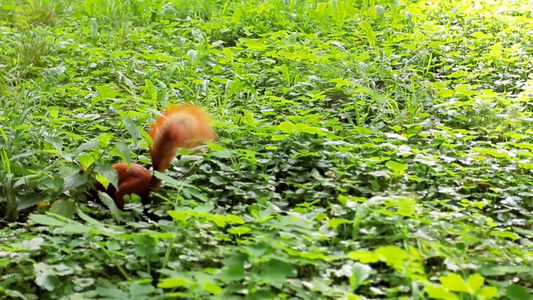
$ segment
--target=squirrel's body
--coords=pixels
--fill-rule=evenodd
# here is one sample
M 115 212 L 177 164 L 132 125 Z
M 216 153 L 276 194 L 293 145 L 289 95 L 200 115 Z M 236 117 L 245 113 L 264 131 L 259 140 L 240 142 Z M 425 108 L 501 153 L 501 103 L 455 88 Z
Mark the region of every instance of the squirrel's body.
M 178 149 L 185 147 L 190 148 L 198 146 L 207 140 L 212 140 L 215 136 L 214 132 L 209 123 L 209 118 L 206 112 L 198 107 L 185 104 L 179 106 L 174 104 L 163 111 L 163 116 L 159 116 L 156 121 L 152 123 L 151 129 L 148 132 L 152 138 L 153 144 L 148 148 L 151 154 L 153 169 L 161 172 L 165 172 Z M 98 181 L 95 185 L 96 190 L 100 190 L 105 192 L 113 198 L 118 208 L 123 209 L 124 205 L 124 196 L 130 194 L 136 194 L 140 197 L 143 204 L 149 203 L 150 199 L 149 197 L 151 190 L 160 186 L 161 181 L 144 167 L 138 164 L 131 163 L 128 168 L 128 163 L 117 163 L 112 166 L 118 173 L 118 190 L 110 184 L 106 190 Z

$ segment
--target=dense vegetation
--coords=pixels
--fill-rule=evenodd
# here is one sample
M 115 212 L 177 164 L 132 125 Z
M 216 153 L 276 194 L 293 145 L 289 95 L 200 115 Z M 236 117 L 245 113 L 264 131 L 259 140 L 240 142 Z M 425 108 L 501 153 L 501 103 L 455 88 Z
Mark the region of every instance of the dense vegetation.
M 303 0 L 2 0 L 0 10 L 0 215 L 0 299 L 155 299 L 171 297 L 237 299 L 342 299 L 532 299 L 533 283 L 533 144 L 532 107 L 533 82 L 532 7 L 527 1 L 456 1 L 333 0 L 326 2 Z M 121 160 L 150 166 L 145 130 L 162 107 L 187 100 L 206 108 L 212 116 L 218 139 L 199 152 L 182 151 L 164 177 L 165 185 L 155 192 L 150 214 L 162 217 L 157 222 L 143 214 L 138 199 L 132 198 L 125 213 L 85 199 L 95 178 L 114 181 L 110 164 Z

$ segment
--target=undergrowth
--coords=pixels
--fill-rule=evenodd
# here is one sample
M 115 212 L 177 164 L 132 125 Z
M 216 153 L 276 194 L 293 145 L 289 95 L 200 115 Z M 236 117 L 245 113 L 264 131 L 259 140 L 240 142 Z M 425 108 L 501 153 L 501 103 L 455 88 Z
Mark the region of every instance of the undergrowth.
M 0 213 L 0 293 L 7 299 L 62 299 L 85 298 L 126 299 L 192 298 L 249 299 L 531 299 L 533 275 L 532 125 L 531 109 L 533 50 L 528 39 L 533 22 L 528 1 L 396 1 L 384 0 L 319 2 L 315 1 L 117 0 L 7 0 L 0 3 Z M 123 213 L 85 199 L 95 179 L 106 182 L 110 164 L 123 160 L 150 166 L 145 130 L 161 108 L 187 100 L 210 111 L 218 138 L 201 152 L 182 151 L 164 176 L 165 185 L 156 191 L 149 213 L 160 218 L 157 222 L 145 216 L 137 198 L 133 196 Z

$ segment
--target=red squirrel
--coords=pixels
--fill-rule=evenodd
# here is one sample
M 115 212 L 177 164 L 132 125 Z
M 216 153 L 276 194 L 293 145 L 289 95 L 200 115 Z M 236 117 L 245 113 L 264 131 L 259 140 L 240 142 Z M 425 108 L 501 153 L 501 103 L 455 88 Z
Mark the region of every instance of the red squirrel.
M 153 144 L 148 148 L 152 158 L 153 169 L 161 172 L 165 172 L 178 149 L 183 147 L 192 148 L 201 145 L 206 141 L 215 139 L 215 134 L 210 124 L 209 116 L 202 108 L 185 103 L 181 105 L 172 105 L 168 107 L 162 112 L 164 116 L 160 116 L 152 123 L 151 128 L 148 132 L 152 138 Z M 143 205 L 147 204 L 151 201 L 149 197 L 151 190 L 160 186 L 161 180 L 156 177 L 144 167 L 138 164 L 132 163 L 128 167 L 128 163 L 118 163 L 111 166 L 118 172 L 118 191 L 111 183 L 106 190 L 101 183 L 95 182 L 95 189 L 106 192 L 109 196 L 113 198 L 118 208 L 122 210 L 124 207 L 124 196 L 130 194 L 137 194 L 141 199 Z

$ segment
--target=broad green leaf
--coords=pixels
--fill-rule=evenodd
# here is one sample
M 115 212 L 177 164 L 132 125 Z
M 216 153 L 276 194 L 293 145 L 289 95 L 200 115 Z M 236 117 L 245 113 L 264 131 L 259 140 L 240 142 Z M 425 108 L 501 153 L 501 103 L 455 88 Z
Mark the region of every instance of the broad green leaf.
M 228 229 L 228 232 L 234 234 L 245 234 L 251 231 L 252 230 L 248 227 L 244 226 L 236 226 L 238 227 L 233 227 Z
M 127 116 L 123 118 L 123 123 L 128 132 L 132 137 L 135 143 L 137 143 L 137 141 L 141 139 L 142 135 L 140 130 L 138 129 L 136 125 L 133 121 L 129 116 Z
M 172 277 L 170 278 L 166 278 L 161 281 L 157 286 L 160 288 L 176 288 L 187 284 L 190 282 L 186 279 L 181 277 Z
M 116 205 L 115 201 L 107 194 L 103 192 L 99 191 L 98 190 L 98 195 L 100 200 L 104 205 L 108 207 L 111 212 L 112 216 L 117 220 L 121 220 L 122 219 L 118 208 Z
M 262 271 L 257 275 L 260 279 L 270 283 L 283 282 L 285 281 L 287 277 L 291 277 L 296 275 L 295 269 L 292 264 L 286 262 L 281 260 L 276 259 L 272 259 L 262 265 Z
M 54 226 L 63 226 L 66 224 L 65 222 L 55 218 L 45 215 L 30 214 L 29 219 L 35 223 L 43 225 Z
M 381 246 L 376 249 L 375 253 L 383 260 L 389 265 L 392 266 L 398 270 L 401 270 L 405 261 L 409 256 L 408 252 L 403 249 L 393 245 L 386 246 Z
M 71 219 L 74 214 L 76 210 L 76 205 L 71 201 L 63 200 L 59 200 L 54 202 L 51 206 L 49 211 L 52 213 Z
M 210 156 L 211 155 L 218 158 L 231 158 L 232 156 L 232 152 L 228 150 L 225 150 L 221 151 L 214 151 L 210 152 Z
M 96 88 L 99 92 L 97 95 L 92 98 L 92 104 L 96 104 L 101 101 L 112 98 L 116 97 L 119 93 L 117 89 L 110 87 L 106 85 L 100 85 L 102 86 L 97 86 Z
M 225 266 L 222 270 L 220 278 L 222 280 L 225 282 L 236 280 L 240 280 L 245 277 L 245 273 L 244 264 L 246 261 L 247 256 L 242 253 L 238 253 L 222 261 Z
M 348 253 L 348 257 L 353 260 L 357 260 L 362 262 L 363 263 L 373 263 L 379 261 L 379 256 L 373 252 L 369 251 L 361 250 L 355 250 L 357 251 L 352 251 Z
M 517 232 L 523 235 L 524 235 L 528 236 L 533 237 L 533 230 L 529 230 L 518 227 L 513 227 L 512 229 Z
M 350 279 L 350 283 L 351 287 L 355 290 L 361 283 L 368 278 L 372 269 L 370 266 L 357 262 L 353 265 L 352 277 L 351 275 Z
M 403 174 L 406 169 L 407 171 L 408 166 L 407 164 L 397 163 L 399 162 L 393 161 L 387 161 L 386 166 L 392 170 L 397 174 Z
M 477 273 L 470 275 L 467 280 L 469 289 L 471 294 L 475 294 L 483 285 L 484 281 L 484 277 Z
M 244 224 L 245 222 L 242 218 L 236 215 L 228 214 L 230 215 L 226 215 L 226 217 L 229 222 L 229 223 L 238 224 Z
M 498 290 L 496 287 L 489 286 L 485 286 L 480 289 L 477 294 L 481 299 L 491 299 L 497 296 Z
M 431 285 L 430 285 L 426 287 L 426 292 L 428 293 L 429 297 L 434 299 L 455 300 L 459 300 L 459 297 L 455 294 L 451 292 L 448 291 L 442 287 Z
M 53 270 L 51 266 L 45 263 L 40 262 L 33 265 L 36 274 L 35 279 L 35 283 L 42 288 L 52 292 L 56 287 L 60 285 L 60 281 Z
M 362 21 L 364 22 L 359 23 L 359 25 L 366 33 L 366 37 L 368 42 L 371 47 L 375 46 L 375 33 L 370 23 L 366 21 Z
M 494 276 L 510 274 L 533 273 L 533 268 L 528 266 L 509 266 L 491 265 L 487 265 L 489 266 L 485 266 L 478 270 L 480 274 L 481 274 L 485 276 Z
M 329 227 L 337 228 L 339 225 L 347 223 L 352 223 L 349 220 L 336 218 L 331 218 L 333 219 L 329 219 L 327 223 Z
M 105 165 L 98 162 L 97 162 L 95 170 L 101 175 L 105 177 L 117 190 L 118 188 L 118 173 L 114 168 L 109 165 Z
M 210 293 L 214 295 L 220 294 L 223 291 L 221 287 L 217 284 L 213 282 L 208 281 L 204 281 L 204 289 Z
M 354 126 L 353 131 L 363 134 L 371 134 L 375 133 L 373 131 L 369 129 L 364 127 Z
M 63 189 L 64 191 L 68 191 L 78 187 L 86 183 L 88 179 L 87 174 L 83 173 L 76 173 L 65 177 L 64 180 L 63 185 Z
M 122 159 L 128 164 L 132 163 L 130 154 L 131 150 L 130 149 L 125 143 L 121 142 L 117 142 L 115 145 L 121 155 Z
M 133 282 L 129 287 L 129 291 L 131 296 L 135 299 L 136 298 L 147 298 L 148 296 L 154 292 L 155 288 L 152 284 L 148 283 Z
M 282 121 L 278 127 L 282 132 L 286 132 L 287 133 L 293 132 L 296 128 L 296 126 L 292 123 L 288 121 L 284 121 L 283 123 Z
M 187 220 L 189 216 L 184 212 L 178 211 L 170 210 L 166 212 L 174 219 L 179 221 L 183 221 Z
M 533 299 L 533 297 L 525 288 L 520 285 L 516 284 L 511 284 L 507 289 L 505 296 L 509 298 L 511 300 L 529 300 Z
M 503 231 L 495 230 L 490 232 L 492 233 L 490 234 L 496 235 L 500 237 L 507 238 L 511 238 L 509 239 L 515 240 L 520 239 L 520 236 L 516 235 L 514 232 L 508 231 Z
M 450 273 L 445 276 L 443 276 L 439 277 L 440 281 L 441 281 L 442 287 L 448 290 L 458 292 L 462 292 L 469 293 L 469 289 L 463 278 L 459 275 L 454 273 Z

